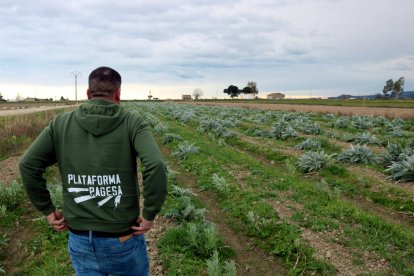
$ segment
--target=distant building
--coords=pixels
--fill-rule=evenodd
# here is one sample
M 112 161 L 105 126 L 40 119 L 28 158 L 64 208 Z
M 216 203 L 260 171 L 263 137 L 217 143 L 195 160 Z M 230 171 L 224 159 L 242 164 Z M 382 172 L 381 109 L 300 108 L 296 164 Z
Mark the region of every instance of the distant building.
M 26 97 L 23 101 L 28 102 L 33 102 L 38 100 L 35 98 Z
M 192 96 L 190 95 L 182 95 L 182 100 L 192 100 Z
M 271 93 L 267 95 L 267 99 L 274 100 L 278 100 L 286 98 L 284 97 L 286 96 L 282 93 Z

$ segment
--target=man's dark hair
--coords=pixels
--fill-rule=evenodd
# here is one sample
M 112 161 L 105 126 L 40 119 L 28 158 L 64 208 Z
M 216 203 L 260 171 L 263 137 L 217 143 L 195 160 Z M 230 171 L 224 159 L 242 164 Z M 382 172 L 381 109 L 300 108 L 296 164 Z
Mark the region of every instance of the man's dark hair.
M 119 73 L 113 69 L 108 67 L 99 67 L 91 72 L 89 76 L 89 92 L 92 97 L 102 97 L 111 96 L 120 88 L 121 84 L 121 77 Z

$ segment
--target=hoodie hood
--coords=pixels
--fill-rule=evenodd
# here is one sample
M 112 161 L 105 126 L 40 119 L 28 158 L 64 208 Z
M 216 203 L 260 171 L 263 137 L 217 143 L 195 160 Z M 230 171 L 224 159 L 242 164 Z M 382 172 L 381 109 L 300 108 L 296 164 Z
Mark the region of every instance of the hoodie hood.
M 121 124 L 126 117 L 126 113 L 123 108 L 116 104 L 110 101 L 101 99 L 92 99 L 80 105 L 75 112 L 75 118 L 79 125 L 86 131 L 90 133 L 95 136 L 100 136 L 105 134 L 111 131 Z

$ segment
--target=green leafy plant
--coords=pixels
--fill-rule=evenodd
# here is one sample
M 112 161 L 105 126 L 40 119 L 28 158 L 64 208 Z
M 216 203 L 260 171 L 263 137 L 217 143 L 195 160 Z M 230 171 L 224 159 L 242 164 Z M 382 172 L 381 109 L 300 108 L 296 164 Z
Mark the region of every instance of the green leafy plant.
M 356 144 L 360 145 L 364 145 L 368 144 L 373 145 L 377 145 L 381 146 L 381 143 L 379 139 L 374 135 L 368 132 L 363 132 L 352 139 Z
M 348 117 L 340 117 L 336 119 L 331 125 L 332 128 L 347 128 L 349 125 L 349 121 L 350 121 Z
M 294 147 L 297 149 L 304 150 L 317 150 L 321 148 L 321 143 L 318 141 L 310 139 L 307 139 L 303 141 Z
M 279 121 L 272 126 L 270 133 L 271 137 L 277 139 L 284 140 L 288 138 L 293 138 L 297 136 L 297 133 L 289 123 L 285 121 Z
M 216 226 L 212 223 L 207 221 L 201 221 L 199 222 L 186 224 L 184 227 L 186 234 L 185 238 L 188 244 L 193 251 L 198 255 L 204 258 L 207 258 L 213 254 L 219 248 L 220 242 Z
M 168 125 L 162 124 L 163 123 L 159 123 L 155 125 L 154 130 L 156 133 L 160 134 L 165 132 L 169 129 Z
M 176 150 L 170 155 L 175 156 L 180 160 L 185 160 L 190 153 L 197 153 L 199 149 L 198 147 L 194 146 L 194 144 L 182 143 L 180 144 L 179 144 Z
M 393 180 L 397 181 L 402 182 L 414 181 L 414 155 L 410 155 L 412 156 L 405 156 L 407 157 L 400 161 L 393 161 L 391 165 L 385 170 L 385 172 L 391 174 L 390 178 Z
M 216 190 L 219 192 L 224 192 L 228 191 L 229 187 L 228 183 L 226 181 L 223 177 L 221 177 L 215 173 L 214 173 L 212 177 L 212 182 L 215 190 Z
M 308 134 L 318 135 L 322 133 L 322 131 L 320 125 L 317 123 L 306 123 L 300 127 L 300 129 L 303 133 Z
M 271 222 L 271 219 L 267 219 L 258 215 L 253 211 L 249 210 L 247 214 L 247 220 L 258 230 L 266 224 Z
M 216 276 L 220 275 L 227 276 L 236 276 L 237 274 L 236 266 L 234 261 L 233 260 L 229 261 L 225 261 L 223 265 L 220 261 L 218 251 L 214 251 L 213 256 L 212 254 L 211 258 L 206 261 L 207 267 L 207 274 L 210 276 Z
M 183 139 L 180 135 L 172 133 L 168 133 L 163 136 L 163 145 L 168 144 L 175 141 L 183 141 Z
M 354 127 L 358 129 L 365 130 L 372 128 L 374 125 L 374 123 L 372 121 L 372 117 L 364 116 L 356 116 L 352 117 L 352 123 Z
M 343 150 L 342 152 L 338 154 L 337 159 L 340 162 L 345 163 L 349 163 L 353 164 L 358 163 L 362 163 L 366 164 L 371 163 L 378 163 L 378 159 L 371 151 L 367 146 L 353 146 L 352 144 L 351 148 Z
M 317 152 L 309 151 L 304 154 L 298 159 L 297 163 L 296 163 L 300 171 L 308 173 L 311 172 L 317 171 L 319 170 L 328 164 L 331 160 L 332 155 L 328 155 L 323 151 Z
M 23 188 L 22 184 L 15 180 L 9 185 L 0 185 L 0 201 L 2 205 L 6 206 L 8 210 L 12 210 L 13 209 L 19 205 L 24 195 L 23 190 Z
M 63 202 L 62 185 L 59 183 L 55 184 L 53 184 L 48 187 L 51 197 L 53 204 L 54 202 L 55 207 L 61 209 L 63 206 Z

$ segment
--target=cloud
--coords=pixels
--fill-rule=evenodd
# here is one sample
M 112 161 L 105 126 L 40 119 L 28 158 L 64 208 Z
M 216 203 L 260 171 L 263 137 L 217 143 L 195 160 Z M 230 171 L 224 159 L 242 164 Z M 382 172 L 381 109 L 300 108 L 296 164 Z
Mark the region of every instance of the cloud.
M 365 87 L 373 90 L 385 75 L 407 73 L 412 67 L 414 32 L 411 27 L 414 23 L 410 11 L 414 9 L 414 2 L 404 0 L 397 3 L 390 0 L 367 1 L 345 0 L 297 0 L 293 1 L 269 0 L 245 1 L 216 0 L 174 1 L 126 1 L 90 0 L 86 1 L 4 0 L 0 12 L 0 23 L 2 27 L 0 34 L 0 82 L 40 85 L 63 86 L 73 82 L 69 72 L 82 71 L 81 81 L 85 83 L 89 72 L 98 66 L 107 65 L 118 69 L 128 81 L 175 87 L 190 85 L 198 87 L 202 84 L 210 89 L 204 95 L 214 94 L 233 82 L 241 86 L 249 80 L 256 80 L 265 90 L 275 90 L 280 88 L 299 89 L 312 86 L 316 89 L 326 89 L 328 82 L 330 87 Z M 376 80 L 368 72 L 380 72 Z M 352 78 L 356 80 L 352 86 Z

